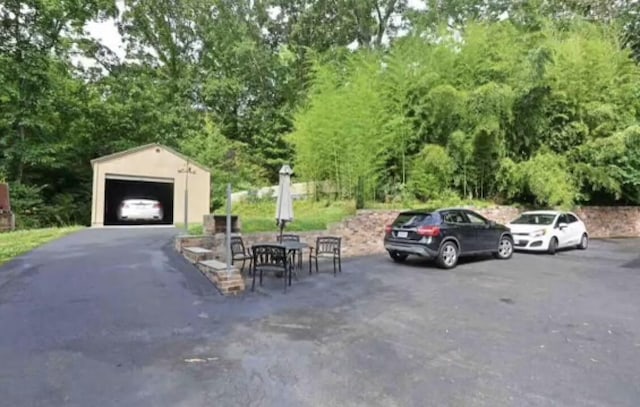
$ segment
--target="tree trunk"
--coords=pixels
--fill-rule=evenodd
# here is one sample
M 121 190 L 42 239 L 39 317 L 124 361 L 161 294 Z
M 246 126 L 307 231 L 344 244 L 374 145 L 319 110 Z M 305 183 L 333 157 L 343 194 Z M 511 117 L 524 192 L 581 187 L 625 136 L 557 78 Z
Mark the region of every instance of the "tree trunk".
M 376 30 L 375 47 L 378 48 L 380 47 L 390 18 L 396 5 L 397 0 L 388 0 L 383 11 L 380 8 L 380 4 L 377 4 L 379 0 L 375 0 L 376 4 L 375 6 L 378 22 Z
M 14 148 L 14 158 L 17 162 L 16 171 L 14 178 L 18 183 L 22 182 L 24 171 L 24 156 L 25 132 L 23 120 L 23 115 L 26 108 L 24 102 L 25 94 L 23 73 L 19 71 L 18 100 L 18 108 L 14 123 L 16 128 L 17 138 L 16 144 L 18 148 Z M 22 40 L 20 32 L 21 2 L 16 2 L 16 7 L 12 10 L 15 15 L 15 20 L 14 33 L 16 44 L 16 48 L 14 56 L 16 62 L 16 66 L 20 67 L 23 63 L 22 44 Z
M 356 209 L 363 209 L 365 205 L 365 198 L 364 196 L 365 192 L 364 183 L 364 179 L 362 176 L 358 176 L 357 182 L 356 193 Z
M 17 159 L 17 170 L 16 174 L 15 179 L 18 183 L 22 183 L 23 179 L 24 169 L 24 164 L 23 153 L 25 141 L 25 136 L 24 127 L 21 122 L 18 125 L 18 140 L 19 146 L 18 151 L 19 151 Z

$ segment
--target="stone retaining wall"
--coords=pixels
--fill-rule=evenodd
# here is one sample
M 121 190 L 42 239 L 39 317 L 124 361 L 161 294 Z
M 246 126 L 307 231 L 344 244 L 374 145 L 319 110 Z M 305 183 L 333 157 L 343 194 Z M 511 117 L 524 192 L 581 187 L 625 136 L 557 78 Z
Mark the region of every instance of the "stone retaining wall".
M 640 206 L 602 207 L 592 206 L 588 207 L 577 208 L 573 211 L 584 221 L 591 236 L 595 238 L 623 238 L 640 237 Z
M 214 236 L 177 236 L 174 241 L 174 246 L 176 251 L 182 254 L 185 247 L 199 247 L 209 249 L 213 247 L 214 243 Z
M 196 266 L 216 287 L 222 295 L 237 295 L 241 293 L 245 290 L 245 283 L 244 278 L 240 271 L 234 266 L 229 274 L 226 268 L 226 264 L 214 261 L 204 261 L 196 264 Z
M 392 222 L 400 211 L 374 210 L 362 210 L 352 217 L 331 226 L 326 231 L 298 232 L 290 232 L 300 235 L 302 240 L 311 245 L 315 244 L 315 239 L 320 236 L 338 236 L 343 238 L 343 253 L 344 257 L 359 256 L 383 252 L 382 240 L 384 233 L 384 227 Z M 636 237 L 640 237 L 640 207 L 583 207 L 574 210 L 585 222 L 592 238 Z M 201 247 L 212 248 L 216 259 L 223 260 L 225 251 L 224 242 L 224 234 L 217 234 L 209 237 L 196 237 L 191 241 L 185 240 L 182 246 L 196 245 Z M 521 210 L 507 206 L 489 207 L 475 210 L 487 218 L 503 224 L 507 223 L 517 217 Z M 241 234 L 247 247 L 255 244 L 272 242 L 276 241 L 277 231 L 267 233 Z
M 400 211 L 386 211 L 364 210 L 358 212 L 355 216 L 340 223 L 330 226 L 328 231 L 319 235 L 328 235 L 343 236 L 343 252 L 345 256 L 360 256 L 364 255 L 384 252 L 382 241 L 384 234 L 385 226 L 392 223 Z M 516 217 L 519 212 L 516 208 L 510 207 L 498 207 L 494 208 L 479 209 L 478 212 L 488 218 L 500 223 L 505 223 Z
M 313 246 L 317 238 L 321 236 L 335 236 L 342 237 L 343 256 L 351 257 L 384 252 L 382 241 L 385 225 L 390 224 L 400 211 L 391 211 L 361 210 L 354 216 L 336 224 L 330 226 L 328 230 L 304 232 L 284 232 L 298 234 L 303 241 Z M 518 210 L 511 207 L 499 207 L 477 211 L 486 217 L 504 223 L 518 215 Z M 272 243 L 276 241 L 278 232 L 274 230 L 273 232 L 246 234 L 239 234 L 243 239 L 247 248 L 256 244 Z M 212 247 L 215 259 L 224 260 L 225 252 L 225 241 L 224 234 L 214 234 Z

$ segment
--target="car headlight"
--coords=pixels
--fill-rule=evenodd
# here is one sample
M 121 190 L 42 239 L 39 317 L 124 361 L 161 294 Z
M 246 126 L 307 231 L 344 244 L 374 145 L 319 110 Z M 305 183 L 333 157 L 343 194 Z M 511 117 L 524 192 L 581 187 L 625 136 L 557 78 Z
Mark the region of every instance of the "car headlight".
M 542 229 L 531 233 L 531 236 L 535 238 L 536 237 L 541 237 L 545 235 L 547 231 L 546 229 Z

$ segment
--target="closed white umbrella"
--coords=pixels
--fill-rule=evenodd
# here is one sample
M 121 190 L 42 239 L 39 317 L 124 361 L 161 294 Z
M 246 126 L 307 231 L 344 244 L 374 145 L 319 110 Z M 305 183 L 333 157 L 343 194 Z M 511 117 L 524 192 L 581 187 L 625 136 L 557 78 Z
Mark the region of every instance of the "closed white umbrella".
M 279 173 L 279 183 L 276 210 L 276 221 L 280 229 L 280 236 L 282 237 L 283 230 L 286 222 L 292 222 L 294 217 L 293 210 L 291 190 L 291 175 L 293 172 L 289 165 L 283 165 Z

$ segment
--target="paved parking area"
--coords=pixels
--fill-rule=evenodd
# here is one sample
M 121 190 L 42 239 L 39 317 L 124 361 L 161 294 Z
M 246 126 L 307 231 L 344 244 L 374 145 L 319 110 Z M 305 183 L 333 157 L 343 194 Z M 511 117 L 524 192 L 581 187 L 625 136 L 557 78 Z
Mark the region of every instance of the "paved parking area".
M 287 294 L 282 294 L 280 281 L 267 278 L 264 290 L 238 298 L 222 298 L 208 288 L 197 272 L 170 251 L 168 230 L 127 232 L 117 231 L 83 231 L 0 270 L 0 405 L 149 406 L 638 406 L 640 399 L 640 240 L 594 241 L 588 251 L 567 251 L 555 256 L 516 254 L 511 261 L 480 260 L 466 261 L 454 270 L 444 271 L 419 261 L 397 266 L 382 255 L 345 262 L 343 275 L 303 275 Z M 65 243 L 73 249 L 56 257 L 56 248 Z

